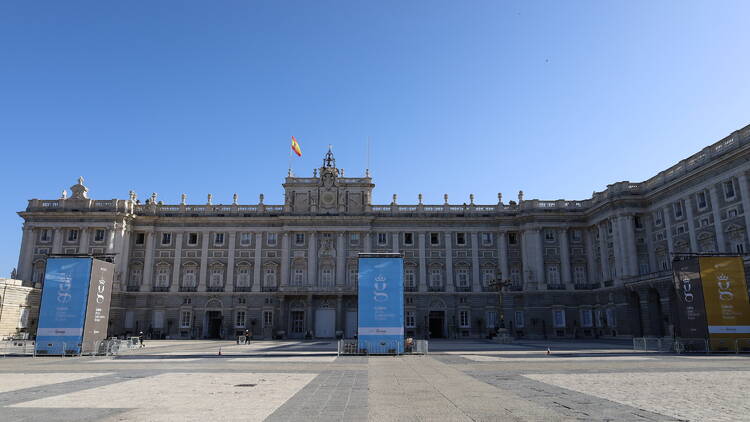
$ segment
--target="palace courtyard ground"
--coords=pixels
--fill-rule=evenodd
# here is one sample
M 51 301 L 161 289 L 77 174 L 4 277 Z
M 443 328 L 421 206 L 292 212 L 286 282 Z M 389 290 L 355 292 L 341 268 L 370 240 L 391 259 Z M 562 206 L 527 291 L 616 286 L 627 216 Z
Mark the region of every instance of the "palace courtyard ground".
M 336 356 L 336 342 L 255 342 L 248 346 L 219 341 L 148 341 L 147 347 L 115 357 L 0 357 L 0 420 L 7 421 L 223 421 L 246 420 L 297 421 L 421 420 L 472 421 L 495 420 L 541 421 L 605 420 L 622 421 L 737 421 L 750 419 L 750 356 L 682 355 L 633 352 L 628 342 L 519 342 L 509 345 L 480 341 L 431 341 L 429 355 L 392 357 Z M 553 354 L 545 354 L 548 344 Z

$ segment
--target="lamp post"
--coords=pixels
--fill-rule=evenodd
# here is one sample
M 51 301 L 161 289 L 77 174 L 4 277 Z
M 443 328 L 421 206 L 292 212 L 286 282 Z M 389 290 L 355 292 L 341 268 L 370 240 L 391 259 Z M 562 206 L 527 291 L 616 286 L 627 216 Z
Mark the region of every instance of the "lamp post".
M 503 304 L 503 294 L 506 288 L 512 284 L 512 280 L 506 279 L 495 279 L 488 282 L 488 288 L 497 292 L 499 296 L 500 312 L 502 327 L 496 327 L 496 331 L 500 332 L 500 328 L 505 331 L 504 323 Z

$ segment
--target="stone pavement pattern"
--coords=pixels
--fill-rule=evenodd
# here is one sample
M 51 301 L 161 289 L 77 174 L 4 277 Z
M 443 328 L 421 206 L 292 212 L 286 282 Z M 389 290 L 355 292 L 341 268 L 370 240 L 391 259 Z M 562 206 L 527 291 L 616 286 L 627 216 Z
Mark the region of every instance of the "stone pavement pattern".
M 41 358 L 19 357 L 0 358 L 0 420 L 27 421 L 161 421 L 174 420 L 365 421 L 415 420 L 480 421 L 579 421 L 583 420 L 650 421 L 690 420 L 695 421 L 745 421 L 750 411 L 746 386 L 750 384 L 750 356 L 681 356 L 634 353 L 623 343 L 555 343 L 552 356 L 546 356 L 546 342 L 503 345 L 486 342 L 432 342 L 429 356 L 377 357 L 335 356 L 335 342 L 259 342 L 248 345 L 210 341 L 176 342 L 149 342 L 148 347 L 117 357 Z

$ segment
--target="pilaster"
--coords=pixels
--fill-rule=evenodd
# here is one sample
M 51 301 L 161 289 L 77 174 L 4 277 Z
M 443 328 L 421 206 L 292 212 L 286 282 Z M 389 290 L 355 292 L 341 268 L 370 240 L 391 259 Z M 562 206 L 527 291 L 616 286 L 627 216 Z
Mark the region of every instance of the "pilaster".
M 710 186 L 709 192 L 710 194 L 712 214 L 714 221 L 715 238 L 716 242 L 717 252 L 721 253 L 726 251 L 723 228 L 721 220 L 719 196 L 720 195 L 716 184 Z
M 233 292 L 235 283 L 234 279 L 235 263 L 236 236 L 237 232 L 231 231 L 228 235 L 229 244 L 228 245 L 227 270 L 227 277 L 225 287 L 225 292 Z
M 80 233 L 78 253 L 88 255 L 89 253 L 89 238 L 90 228 L 86 227 L 80 227 Z
M 504 231 L 500 231 L 497 236 L 498 260 L 500 272 L 499 279 L 510 279 L 507 255 L 507 233 Z
M 570 260 L 569 247 L 568 232 L 567 228 L 563 228 L 558 230 L 558 235 L 560 239 L 560 248 L 561 270 L 562 275 L 561 278 L 562 282 L 566 287 L 571 284 L 571 275 Z
M 150 230 L 145 233 L 146 237 L 145 248 L 144 264 L 143 273 L 143 282 L 140 291 L 144 291 L 148 292 L 152 291 L 153 260 L 154 250 L 154 234 L 153 230 Z
M 262 283 L 261 276 L 261 267 L 262 263 L 261 259 L 262 249 L 262 233 L 258 232 L 253 234 L 253 240 L 255 243 L 254 255 L 253 276 L 253 282 L 251 290 L 253 292 L 260 292 Z
M 313 286 L 317 286 L 317 245 L 316 232 L 312 231 L 307 234 L 308 238 L 308 255 L 307 262 L 308 266 L 307 271 L 307 284 Z
M 426 236 L 424 232 L 420 232 L 418 235 L 419 271 L 419 280 L 418 291 L 423 292 L 427 292 L 426 265 Z
M 201 233 L 202 240 L 200 266 L 199 285 L 198 283 L 197 291 L 202 292 L 206 292 L 207 280 L 208 256 L 208 250 L 210 234 L 209 232 Z
M 281 286 L 289 286 L 290 259 L 290 241 L 288 232 L 284 232 L 282 235 L 281 268 L 280 273 L 281 278 L 280 283 Z
M 607 220 L 605 220 L 598 225 L 599 234 L 600 250 L 600 263 L 602 275 L 602 282 L 607 281 L 611 279 L 608 259 L 609 255 L 608 251 L 607 234 Z
M 445 232 L 445 242 L 446 264 L 446 287 L 445 291 L 450 292 L 455 292 L 455 287 L 453 281 L 453 266 L 452 243 L 452 232 Z
M 336 270 L 336 277 L 335 286 L 343 286 L 345 283 L 345 272 L 346 258 L 347 252 L 345 248 L 345 244 L 344 233 L 337 233 Z
M 480 281 L 479 251 L 478 233 L 473 231 L 470 236 L 471 237 L 472 255 L 472 276 L 471 291 L 478 292 L 482 290 L 482 287 Z
M 179 284 L 181 268 L 182 245 L 183 243 L 183 232 L 177 232 L 175 236 L 175 254 L 173 262 L 173 266 L 172 277 L 169 288 L 170 292 L 179 292 Z

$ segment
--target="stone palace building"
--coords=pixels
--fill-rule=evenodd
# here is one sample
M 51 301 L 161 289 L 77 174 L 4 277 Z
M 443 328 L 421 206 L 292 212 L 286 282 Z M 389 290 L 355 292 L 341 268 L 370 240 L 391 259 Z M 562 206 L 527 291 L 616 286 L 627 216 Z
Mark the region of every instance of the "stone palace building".
M 154 193 L 142 203 L 132 191 L 127 199 L 90 199 L 82 179 L 58 200 L 32 199 L 19 215 L 25 220 L 17 276 L 28 285 L 42 286 L 47 254 L 91 254 L 113 260 L 117 270 L 109 335 L 144 332 L 153 337 L 186 338 L 231 338 L 247 329 L 257 338 L 353 337 L 356 332 L 358 253 L 397 252 L 405 259 L 405 332 L 418 337 L 485 337 L 501 326 L 516 335 L 530 338 L 671 335 L 671 254 L 690 252 L 744 253 L 748 246 L 747 229 L 750 225 L 750 129 L 748 125 L 641 183 L 618 182 L 584 200 L 527 200 L 520 191 L 517 200 L 505 201 L 500 193 L 496 204 L 462 203 L 425 204 L 400 205 L 395 194 L 390 204 L 371 205 L 373 181 L 368 172 L 362 177 L 345 176 L 330 151 L 311 177 L 286 176 L 284 205 L 265 204 L 261 193 L 258 204 L 239 205 L 236 194 L 231 204 L 214 204 L 210 194 L 206 204 L 190 205 L 183 194 L 181 204 L 163 204 Z M 508 285 L 501 296 L 490 282 L 507 279 Z

